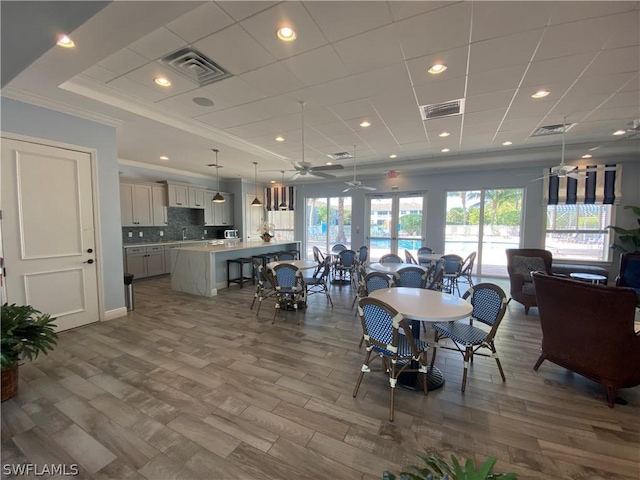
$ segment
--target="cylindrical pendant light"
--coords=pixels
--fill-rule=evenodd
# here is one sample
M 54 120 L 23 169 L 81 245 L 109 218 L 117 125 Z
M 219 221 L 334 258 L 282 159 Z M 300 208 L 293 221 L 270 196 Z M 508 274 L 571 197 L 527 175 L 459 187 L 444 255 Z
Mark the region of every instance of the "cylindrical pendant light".
M 257 162 L 253 162 L 254 166 L 255 174 L 254 180 L 255 178 L 255 197 L 251 204 L 251 206 L 257 207 L 261 207 L 262 203 L 258 198 L 257 191 L 258 193 L 257 176 L 257 167 L 258 163 Z
M 283 191 L 282 199 L 279 205 L 278 206 L 279 210 L 288 210 L 288 206 L 286 202 L 285 203 L 284 194 L 285 189 L 284 180 L 284 171 L 281 171 L 282 175 L 282 193 Z
M 217 149 L 212 149 L 215 153 L 216 157 L 216 161 L 215 165 L 216 169 L 217 187 L 217 192 L 212 199 L 212 202 L 218 203 L 222 203 L 225 202 L 225 198 L 221 195 L 220 191 L 219 178 L 219 168 L 220 168 L 218 164 L 218 154 L 219 150 Z

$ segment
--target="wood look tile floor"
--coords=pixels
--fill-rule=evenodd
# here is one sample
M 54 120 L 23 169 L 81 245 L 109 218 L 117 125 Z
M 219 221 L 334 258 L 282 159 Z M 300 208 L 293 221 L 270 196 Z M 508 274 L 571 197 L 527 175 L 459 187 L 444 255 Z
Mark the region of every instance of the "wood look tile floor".
M 62 333 L 56 351 L 20 368 L 20 395 L 2 404 L 2 447 L 3 477 L 8 477 L 5 464 L 79 464 L 79 479 L 117 479 L 379 479 L 385 468 L 397 472 L 404 466 L 417 463 L 416 454 L 454 454 L 482 461 L 489 456 L 498 457 L 497 471 L 517 471 L 522 479 L 640 479 L 640 388 L 620 390 L 629 405 L 607 408 L 603 387 L 545 361 L 538 373 L 531 370 L 538 356 L 541 334 L 536 308 L 525 317 L 522 306 L 512 301 L 496 341 L 508 380 L 504 384 L 492 359 L 477 358 L 471 368 L 466 393 L 461 393 L 462 360 L 457 352 L 439 351 L 436 363 L 447 377 L 444 388 L 424 394 L 399 389 L 396 396 L 396 420 L 388 422 L 389 386 L 381 372 L 366 375 L 357 398 L 351 396 L 365 351 L 357 347 L 361 328 L 350 307 L 353 296 L 349 287 L 331 287 L 335 308 L 330 308 L 322 295 L 313 295 L 298 327 L 294 312 L 283 313 L 272 326 L 273 300 L 265 300 L 259 318 L 249 308 L 254 288 L 222 290 L 216 298 L 207 299 L 171 291 L 167 277 L 135 283 L 136 310 L 122 318 Z

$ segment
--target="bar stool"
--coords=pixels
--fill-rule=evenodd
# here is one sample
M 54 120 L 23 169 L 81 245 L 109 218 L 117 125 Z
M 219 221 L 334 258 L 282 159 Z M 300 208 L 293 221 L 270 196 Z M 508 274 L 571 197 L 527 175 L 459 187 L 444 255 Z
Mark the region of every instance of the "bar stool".
M 258 259 L 261 263 L 264 269 L 268 263 L 276 260 L 278 254 L 274 253 L 266 253 L 264 254 L 253 255 L 252 258 Z
M 243 258 L 231 259 L 227 259 L 227 287 L 229 288 L 232 283 L 238 283 L 242 290 L 244 283 L 249 282 L 255 284 L 255 280 L 253 274 L 252 267 L 253 269 L 253 263 L 251 258 L 241 257 Z M 231 278 L 231 267 L 232 263 L 239 266 L 239 274 L 236 278 Z M 244 270 L 245 265 L 251 265 L 251 275 L 245 277 Z

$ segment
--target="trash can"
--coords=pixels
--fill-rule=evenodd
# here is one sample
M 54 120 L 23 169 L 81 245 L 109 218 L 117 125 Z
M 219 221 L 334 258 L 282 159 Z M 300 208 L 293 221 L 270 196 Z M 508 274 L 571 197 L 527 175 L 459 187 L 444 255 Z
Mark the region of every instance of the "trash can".
M 134 275 L 129 273 L 124 273 L 125 297 L 125 304 L 128 312 L 134 310 L 134 300 L 133 283 Z

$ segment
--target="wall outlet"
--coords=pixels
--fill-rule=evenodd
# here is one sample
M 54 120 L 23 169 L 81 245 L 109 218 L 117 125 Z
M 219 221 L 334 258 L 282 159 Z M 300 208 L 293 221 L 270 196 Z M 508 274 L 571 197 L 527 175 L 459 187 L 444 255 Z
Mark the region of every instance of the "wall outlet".
M 143 231 L 139 232 L 139 237 L 143 237 L 143 232 L 141 232 Z
M 132 232 L 128 232 L 128 237 L 131 238 L 133 237 L 133 233 Z
M 207 230 L 205 228 L 204 232 L 205 236 L 207 234 Z
M 164 233 L 161 229 L 159 232 L 159 236 L 162 237 L 164 236 Z

